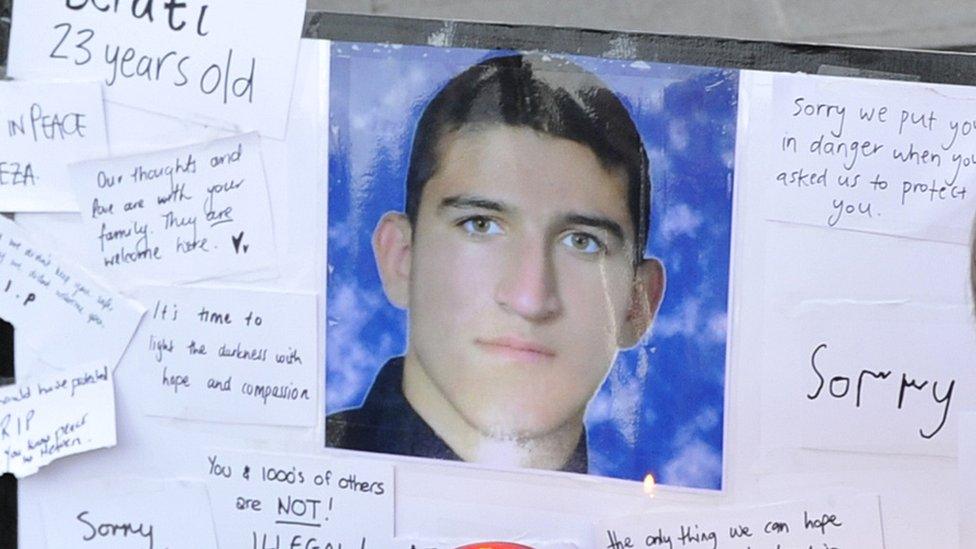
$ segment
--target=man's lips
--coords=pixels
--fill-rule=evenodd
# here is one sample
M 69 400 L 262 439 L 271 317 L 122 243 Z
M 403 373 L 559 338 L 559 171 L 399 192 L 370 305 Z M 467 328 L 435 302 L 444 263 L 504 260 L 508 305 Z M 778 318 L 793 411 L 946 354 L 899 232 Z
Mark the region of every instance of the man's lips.
M 507 358 L 525 362 L 543 362 L 555 358 L 556 354 L 555 350 L 540 344 L 515 336 L 505 336 L 493 338 L 476 339 L 475 344 L 487 352 Z

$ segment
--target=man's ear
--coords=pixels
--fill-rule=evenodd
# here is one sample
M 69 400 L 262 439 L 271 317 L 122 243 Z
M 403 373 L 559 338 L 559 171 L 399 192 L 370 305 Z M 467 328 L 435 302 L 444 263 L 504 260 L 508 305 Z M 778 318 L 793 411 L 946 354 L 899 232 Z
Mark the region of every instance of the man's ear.
M 657 258 L 643 259 L 635 270 L 630 306 L 628 311 L 624 328 L 619 335 L 618 345 L 622 348 L 634 347 L 649 330 L 659 309 L 665 289 L 666 281 L 665 267 Z
M 374 255 L 385 294 L 390 302 L 398 308 L 404 309 L 408 307 L 412 244 L 412 228 L 408 219 L 404 214 L 397 212 L 389 212 L 384 215 L 375 228 L 372 239 L 372 244 Z

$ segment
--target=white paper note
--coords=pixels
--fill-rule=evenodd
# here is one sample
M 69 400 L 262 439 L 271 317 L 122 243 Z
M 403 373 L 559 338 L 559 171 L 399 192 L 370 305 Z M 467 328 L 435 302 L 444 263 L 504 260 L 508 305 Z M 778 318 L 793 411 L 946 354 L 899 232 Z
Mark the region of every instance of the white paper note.
M 98 83 L 35 83 L 0 81 L 0 196 L 0 211 L 13 212 L 47 212 L 78 211 L 68 177 L 67 166 L 69 162 L 104 156 L 108 153 L 101 89 Z
M 275 253 L 269 202 L 258 135 L 251 133 L 161 152 L 74 164 L 69 168 L 89 234 L 90 248 L 98 265 L 107 271 L 144 281 L 185 282 L 265 269 L 273 264 Z
M 57 257 L 51 249 L 25 233 L 22 228 L 8 219 L 0 217 L 0 317 L 14 324 L 18 334 L 48 363 L 57 367 L 97 361 L 114 368 L 132 337 L 144 311 L 139 305 L 95 281 L 81 267 Z
M 765 506 L 662 513 L 605 520 L 597 525 L 594 547 L 610 549 L 645 547 L 704 549 L 777 549 L 781 548 L 846 549 L 883 549 L 880 506 L 877 496 L 850 496 L 829 498 L 807 502 L 792 502 Z
M 139 366 L 142 379 L 140 400 L 148 414 L 221 422 L 305 426 L 315 425 L 317 415 L 317 331 L 316 300 L 314 295 L 227 289 L 147 287 L 138 290 L 135 295 L 149 310 L 129 351 Z
M 116 478 L 72 484 L 54 497 L 42 501 L 42 512 L 46 535 L 47 549 L 74 549 L 80 547 L 95 549 L 138 549 L 155 548 L 178 549 L 217 549 L 208 496 L 204 483 L 173 480 L 161 481 L 133 478 Z
M 811 448 L 930 455 L 954 455 L 956 450 L 955 423 L 958 412 L 976 403 L 976 381 L 970 359 L 976 355 L 976 340 L 969 307 L 929 306 L 906 303 L 810 302 L 792 307 L 784 305 L 782 335 L 774 334 L 767 348 L 768 371 L 778 375 L 764 387 L 764 413 L 790 417 L 788 424 L 800 446 Z
M 111 369 L 106 366 L 86 366 L 35 378 L 0 388 L 0 459 L 5 464 L 3 472 L 9 472 L 20 478 L 33 474 L 41 467 L 59 458 L 114 445 L 116 441 L 115 420 L 114 385 Z
M 958 464 L 960 503 L 959 511 L 960 523 L 960 548 L 965 549 L 971 549 L 976 548 L 976 521 L 971 519 L 976 516 L 976 411 L 968 410 L 960 415 L 958 426 Z
M 284 136 L 306 2 L 291 0 L 270 3 L 260 0 L 189 0 L 182 2 L 71 0 L 47 3 L 21 2 L 14 6 L 7 74 L 17 79 L 62 78 L 102 80 L 108 100 L 199 121 L 219 121 L 234 129 L 255 130 L 279 139 Z
M 376 462 L 320 457 L 290 456 L 213 450 L 202 460 L 200 472 L 207 480 L 220 547 L 311 547 L 340 547 L 351 549 L 369 549 L 390 546 L 394 525 L 393 467 Z
M 976 205 L 976 90 L 970 87 L 766 73 L 750 73 L 749 99 L 742 102 L 747 133 L 757 140 L 754 159 L 742 158 L 754 164 L 767 192 L 767 217 L 773 220 L 967 244 L 972 214 Z

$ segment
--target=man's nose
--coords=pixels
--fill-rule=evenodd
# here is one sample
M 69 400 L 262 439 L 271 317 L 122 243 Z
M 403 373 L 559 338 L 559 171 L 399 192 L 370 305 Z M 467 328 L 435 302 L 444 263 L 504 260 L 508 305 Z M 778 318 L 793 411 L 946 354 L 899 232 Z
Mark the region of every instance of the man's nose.
M 550 251 L 544 244 L 522 245 L 512 252 L 512 257 L 507 260 L 507 265 L 496 289 L 495 299 L 503 308 L 531 321 L 540 322 L 552 319 L 561 314 L 562 306 L 554 264 Z

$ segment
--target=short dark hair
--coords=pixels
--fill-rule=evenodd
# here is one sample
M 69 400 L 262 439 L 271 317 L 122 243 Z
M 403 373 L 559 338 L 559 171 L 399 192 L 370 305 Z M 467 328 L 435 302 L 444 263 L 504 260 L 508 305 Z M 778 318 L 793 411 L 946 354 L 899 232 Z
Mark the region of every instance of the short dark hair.
M 451 79 L 431 100 L 420 117 L 414 137 L 406 184 L 406 213 L 412 225 L 416 224 L 424 185 L 437 172 L 443 140 L 449 134 L 469 125 L 499 124 L 516 127 L 527 127 L 539 132 L 579 143 L 591 149 L 606 170 L 622 169 L 627 177 L 628 210 L 635 230 L 635 262 L 642 260 L 648 232 L 651 185 L 646 151 L 635 123 L 621 101 L 599 78 L 568 60 L 537 54 L 517 54 L 487 58 Z

